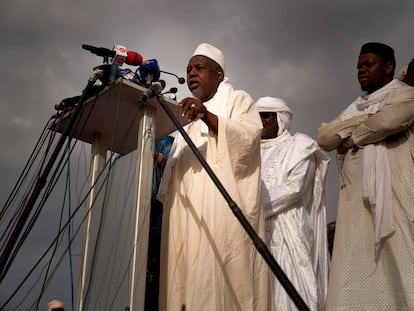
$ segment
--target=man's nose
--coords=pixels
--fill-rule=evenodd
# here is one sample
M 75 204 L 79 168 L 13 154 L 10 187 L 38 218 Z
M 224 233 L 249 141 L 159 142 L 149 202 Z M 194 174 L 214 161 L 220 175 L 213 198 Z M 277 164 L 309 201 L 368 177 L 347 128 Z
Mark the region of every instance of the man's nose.
M 367 71 L 367 67 L 366 66 L 362 66 L 358 68 L 358 72 L 360 73 L 365 72 Z
M 190 69 L 188 73 L 187 72 L 187 77 L 191 77 L 196 76 L 196 71 L 194 69 Z

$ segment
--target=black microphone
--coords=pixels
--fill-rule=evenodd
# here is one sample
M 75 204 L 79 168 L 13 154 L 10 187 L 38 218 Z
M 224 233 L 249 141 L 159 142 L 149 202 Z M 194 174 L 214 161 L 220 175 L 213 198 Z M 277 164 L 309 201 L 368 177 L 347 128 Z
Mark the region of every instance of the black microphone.
M 112 57 L 115 55 L 115 51 L 106 48 L 100 47 L 95 47 L 90 45 L 82 44 L 82 48 L 89 51 L 94 54 L 98 56 L 105 57 Z
M 178 81 L 179 84 L 184 84 L 185 82 L 185 78 L 181 77 L 179 77 L 175 74 L 170 72 L 160 70 L 160 72 L 172 75 L 176 77 Z
M 169 98 L 176 101 L 177 97 L 176 96 L 177 91 L 178 93 L 178 89 L 175 87 L 173 87 L 168 90 L 162 93 L 161 95 L 164 95 L 169 94 Z
M 118 65 L 122 65 L 124 62 L 128 65 L 135 66 L 139 66 L 143 61 L 143 56 L 136 52 L 132 51 L 128 51 L 123 47 L 118 45 L 114 45 L 114 49 L 111 50 L 106 48 L 100 47 L 95 47 L 90 45 L 82 44 L 82 48 L 98 56 L 106 58 L 112 58 L 117 61 Z
M 174 87 L 170 88 L 170 90 L 166 93 L 170 93 L 174 94 L 178 92 L 178 89 L 175 87 Z
M 153 82 L 141 96 L 140 95 L 139 102 L 142 102 L 148 100 L 148 99 L 153 97 L 159 95 L 164 88 L 165 88 L 166 84 L 164 80 L 158 80 L 160 81 Z

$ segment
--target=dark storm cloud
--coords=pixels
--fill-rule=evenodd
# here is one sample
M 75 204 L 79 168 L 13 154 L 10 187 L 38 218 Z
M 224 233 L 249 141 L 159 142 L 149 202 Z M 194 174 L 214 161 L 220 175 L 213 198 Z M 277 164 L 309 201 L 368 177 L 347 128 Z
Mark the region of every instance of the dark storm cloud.
M 102 62 L 99 58 L 80 48 L 83 43 L 111 48 L 115 42 L 139 52 L 147 59 L 156 57 L 163 69 L 184 75 L 188 58 L 198 43 L 205 41 L 215 44 L 225 52 L 227 65 L 226 72 L 236 87 L 246 89 L 255 98 L 267 95 L 284 97 L 295 113 L 293 128 L 316 137 L 319 123 L 333 119 L 359 92 L 355 74 L 356 57 L 361 44 L 367 41 L 383 41 L 395 47 L 398 65 L 402 66 L 409 61 L 414 53 L 414 44 L 411 38 L 413 4 L 409 1 L 400 1 L 397 6 L 386 1 L 351 2 L 335 3 L 331 1 L 304 2 L 282 1 L 261 1 L 242 3 L 235 1 L 188 2 L 183 0 L 174 2 L 157 1 L 106 3 L 99 1 L 43 1 L 32 4 L 20 0 L 1 4 L 0 36 L 3 46 L 0 60 L 2 75 L 0 106 L 2 130 L 0 138 L 7 146 L 0 155 L 0 167 L 3 172 L 16 176 L 20 168 L 49 117 L 54 113 L 53 106 L 63 98 L 80 94 L 93 67 Z M 189 95 L 184 86 L 179 86 L 179 97 Z M 11 181 L 2 186 L 1 194 L 6 194 Z

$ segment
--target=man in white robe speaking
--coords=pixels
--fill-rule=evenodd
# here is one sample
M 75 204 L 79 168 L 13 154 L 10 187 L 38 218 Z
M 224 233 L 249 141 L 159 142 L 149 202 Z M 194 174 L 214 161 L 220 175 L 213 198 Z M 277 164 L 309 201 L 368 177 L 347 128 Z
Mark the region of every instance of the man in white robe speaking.
M 178 135 L 175 139 L 163 174 L 158 197 L 164 204 L 161 245 L 160 298 L 160 310 L 178 311 L 183 310 L 209 311 L 216 310 L 247 310 L 252 311 L 273 310 L 274 306 L 271 293 L 270 270 L 264 260 L 255 248 L 250 238 L 207 173 L 182 137 Z M 187 84 L 195 98 L 186 98 L 180 103 L 183 115 L 187 117 L 190 123 L 184 128 L 222 184 L 259 236 L 264 240 L 264 218 L 261 206 L 260 187 L 260 137 L 262 126 L 259 115 L 251 98 L 245 91 L 235 90 L 224 75 L 225 64 L 223 53 L 212 45 L 204 43 L 198 46 L 190 59 L 187 68 Z
M 336 119 L 329 123 L 323 123 L 320 128 L 318 142 L 325 151 L 337 150 L 338 160 L 341 182 L 332 260 L 327 299 L 327 310 L 414 310 L 414 110 L 414 88 L 401 81 L 393 78 L 396 63 L 393 49 L 384 43 L 368 42 L 361 47 L 357 65 L 359 83 L 364 93 L 345 109 Z
M 267 241 L 271 252 L 310 310 L 324 310 L 327 286 L 328 268 L 328 252 L 326 228 L 325 182 L 329 158 L 319 147 L 313 139 L 302 133 L 291 135 L 289 131 L 292 117 L 292 112 L 282 99 L 270 97 L 261 97 L 256 104 L 263 123 L 263 130 L 261 139 L 263 208 L 265 212 Z M 277 279 L 273 277 L 274 296 L 277 310 L 297 310 L 293 302 Z

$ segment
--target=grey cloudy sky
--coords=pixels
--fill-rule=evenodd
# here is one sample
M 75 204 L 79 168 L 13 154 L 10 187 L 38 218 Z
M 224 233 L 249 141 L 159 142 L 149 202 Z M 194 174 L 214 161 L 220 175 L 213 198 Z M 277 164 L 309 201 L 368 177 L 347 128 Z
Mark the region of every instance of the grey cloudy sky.
M 319 123 L 330 121 L 361 92 L 356 77 L 356 59 L 361 45 L 369 40 L 387 43 L 395 49 L 398 69 L 414 58 L 414 42 L 412 34 L 414 27 L 414 1 L 367 0 L 331 1 L 326 0 L 306 1 L 279 0 L 251 1 L 224 0 L 196 1 L 185 0 L 169 1 L 146 1 L 50 0 L 29 1 L 23 0 L 1 0 L 0 5 L 0 40 L 2 44 L 0 51 L 1 78 L 0 91 L 0 140 L 2 144 L 0 155 L 0 196 L 2 204 L 10 192 L 30 154 L 47 120 L 55 113 L 54 105 L 64 98 L 80 94 L 95 66 L 101 64 L 101 59 L 81 48 L 82 43 L 110 48 L 116 43 L 143 54 L 144 59 L 157 58 L 162 69 L 185 77 L 185 68 L 190 55 L 199 42 L 209 42 L 222 49 L 226 58 L 226 74 L 235 87 L 248 91 L 255 100 L 264 95 L 284 98 L 294 112 L 293 131 L 305 132 L 316 139 Z M 338 186 L 335 161 L 332 157 L 327 184 L 328 221 L 335 220 Z M 179 86 L 179 99 L 189 94 L 184 86 Z M 168 80 L 173 87 L 174 80 Z

